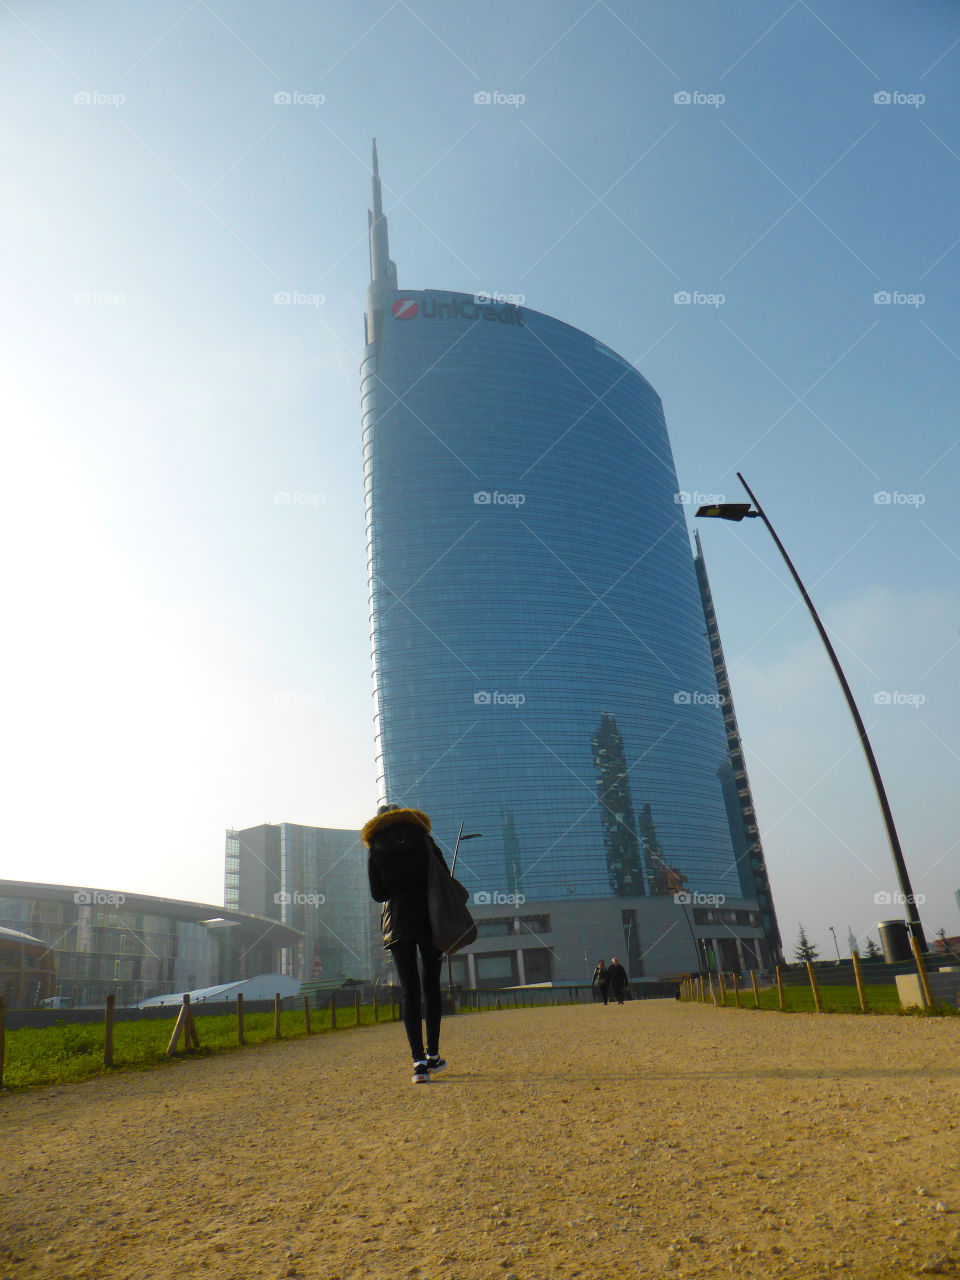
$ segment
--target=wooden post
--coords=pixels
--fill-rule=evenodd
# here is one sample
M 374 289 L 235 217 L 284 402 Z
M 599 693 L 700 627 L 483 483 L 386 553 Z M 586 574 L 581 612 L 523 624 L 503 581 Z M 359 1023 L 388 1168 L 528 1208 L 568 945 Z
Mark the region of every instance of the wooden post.
M 806 960 L 806 966 L 814 1000 L 816 1010 L 819 1014 L 823 1012 L 822 1002 L 814 970 L 811 962 Z
M 495 1008 L 500 1011 L 501 1008 L 501 1000 L 499 992 L 497 994 Z
M 166 1056 L 171 1056 L 176 1052 L 181 1032 L 184 1031 L 185 1041 L 185 1047 L 189 1046 L 189 1033 L 187 1029 L 187 1022 L 189 1015 L 189 995 L 185 995 L 166 1052 Z
M 713 977 L 712 973 L 708 975 L 710 997 L 715 1007 L 718 1003 L 717 996 L 715 990 L 714 991 Z
M 722 970 L 718 972 L 719 1003 L 725 1006 L 726 1002 L 726 992 Z
M 336 1030 L 336 998 L 335 993 L 331 993 L 330 1000 L 331 1030 Z
M 756 976 L 756 971 L 751 968 L 750 972 L 753 991 L 755 1004 L 755 1008 L 759 1009 L 760 1005 L 760 998 L 759 989 Z
M 303 1000 L 305 1020 L 305 1027 L 307 1035 L 311 1034 L 311 1027 L 309 1001 L 309 997 L 304 995 Z
M 238 1043 L 241 1047 L 245 1044 L 244 1029 L 244 998 L 242 993 L 238 992 L 237 997 L 238 1038 Z
M 379 1022 L 379 1009 L 378 992 L 375 988 L 373 996 L 373 1020 L 375 1024 Z
M 274 1009 L 275 1019 L 275 1039 L 281 1039 L 281 1022 L 282 1000 L 280 993 L 275 993 Z
M 932 994 L 924 960 L 916 936 L 911 933 L 911 943 L 926 1008 L 935 1008 L 937 1003 Z
M 113 1067 L 113 1037 L 115 1002 L 115 994 L 111 993 L 106 996 L 105 1005 L 105 1012 L 104 1067 Z
M 735 970 L 732 976 L 733 980 L 735 1000 L 735 1004 L 737 1008 L 741 1008 L 739 975 Z
M 0 1088 L 2 1090 L 5 1055 L 5 1024 L 6 1002 L 4 997 L 0 995 Z
M 185 1030 L 185 1035 L 184 1044 L 185 1050 L 189 1048 L 191 1044 L 195 1047 L 199 1047 L 199 1038 L 194 1021 L 189 994 L 184 994 L 184 1002 L 186 1007 Z
M 361 1024 L 361 1000 L 359 990 L 355 994 L 355 1025 L 359 1027 Z
M 778 991 L 779 1007 L 781 1011 L 785 1011 L 785 1000 L 783 978 L 781 966 L 776 966 L 776 976 Z
M 867 1004 L 863 979 L 860 963 L 860 957 L 857 949 L 852 949 L 851 954 L 860 1007 L 862 1012 L 867 1012 Z

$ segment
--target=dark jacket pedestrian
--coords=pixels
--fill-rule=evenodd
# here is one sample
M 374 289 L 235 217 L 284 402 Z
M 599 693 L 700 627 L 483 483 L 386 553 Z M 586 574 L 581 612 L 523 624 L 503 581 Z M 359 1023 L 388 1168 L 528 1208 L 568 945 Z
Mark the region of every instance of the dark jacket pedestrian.
M 626 971 L 614 956 L 607 971 L 611 988 L 618 1004 L 623 1005 L 624 997 L 629 981 Z
M 608 996 L 610 977 L 604 961 L 601 959 L 598 963 L 594 972 L 592 983 L 598 990 L 605 1006 L 608 1002 Z
M 384 805 L 362 831 L 362 838 L 369 850 L 368 873 L 371 896 L 382 904 L 381 923 L 384 946 L 393 956 L 401 989 L 401 1003 L 404 1025 L 414 1062 L 413 1083 L 429 1083 L 430 1076 L 448 1065 L 438 1054 L 442 1009 L 440 984 L 443 954 L 432 938 L 427 892 L 429 860 L 435 857 L 445 864 L 441 850 L 430 835 L 431 823 L 427 815 L 418 810 Z M 423 1013 L 426 1021 L 426 1046 L 422 1026 Z M 419 967 L 423 970 L 422 987 Z

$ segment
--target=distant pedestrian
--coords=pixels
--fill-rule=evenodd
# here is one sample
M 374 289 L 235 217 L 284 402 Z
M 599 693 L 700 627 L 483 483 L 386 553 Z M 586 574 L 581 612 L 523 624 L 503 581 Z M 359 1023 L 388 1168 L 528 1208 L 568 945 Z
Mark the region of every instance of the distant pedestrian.
M 629 980 L 625 969 L 614 956 L 607 971 L 611 988 L 618 1004 L 622 1005 Z
M 593 974 L 592 985 L 598 990 L 604 1005 L 608 1004 L 608 996 L 610 977 L 604 961 L 600 959 Z
M 442 1002 L 440 985 L 443 953 L 433 941 L 428 904 L 428 860 L 435 857 L 446 866 L 442 853 L 430 834 L 431 819 L 419 810 L 383 805 L 375 818 L 365 825 L 360 836 L 369 849 L 368 874 L 372 898 L 383 903 L 381 922 L 384 946 L 393 956 L 400 984 L 403 1021 L 414 1062 L 412 1083 L 429 1083 L 432 1075 L 448 1065 L 439 1055 Z M 426 1045 L 423 1036 L 422 1015 L 425 1011 Z M 419 969 L 423 970 L 422 989 Z

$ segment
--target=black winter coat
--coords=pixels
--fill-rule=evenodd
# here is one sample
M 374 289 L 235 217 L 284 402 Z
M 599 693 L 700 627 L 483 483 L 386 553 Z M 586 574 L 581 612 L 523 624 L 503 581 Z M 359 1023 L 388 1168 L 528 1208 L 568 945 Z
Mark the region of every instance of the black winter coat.
M 381 925 L 385 949 L 404 940 L 431 942 L 432 936 L 427 897 L 428 873 L 428 857 L 435 856 L 446 866 L 441 849 L 428 835 L 425 845 L 419 844 L 403 851 L 371 848 L 368 861 L 368 873 L 371 896 L 382 904 Z

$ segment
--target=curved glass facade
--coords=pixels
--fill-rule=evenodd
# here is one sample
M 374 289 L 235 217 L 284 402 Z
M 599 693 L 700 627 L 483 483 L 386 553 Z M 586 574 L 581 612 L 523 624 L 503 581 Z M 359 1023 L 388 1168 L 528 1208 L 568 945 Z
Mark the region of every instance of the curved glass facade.
M 384 288 L 375 275 L 368 311 L 362 394 L 377 747 L 382 799 L 416 806 L 431 814 L 438 839 L 451 850 L 461 821 L 484 837 L 462 847 L 456 873 L 473 892 L 540 897 L 671 894 L 680 888 L 737 897 L 741 894 L 719 775 L 729 756 L 701 602 L 660 397 L 636 369 L 602 343 L 554 318 L 506 304 L 479 305 L 472 295 Z

